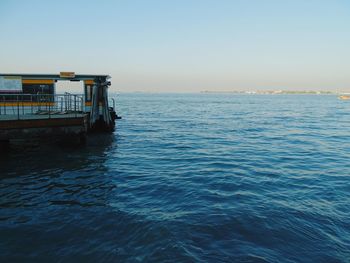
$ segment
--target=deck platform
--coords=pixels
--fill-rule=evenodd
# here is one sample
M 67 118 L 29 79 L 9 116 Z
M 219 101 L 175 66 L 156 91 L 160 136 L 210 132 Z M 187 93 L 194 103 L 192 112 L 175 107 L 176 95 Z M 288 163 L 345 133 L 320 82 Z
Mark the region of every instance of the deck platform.
M 69 114 L 56 114 L 44 115 L 33 114 L 21 115 L 19 120 L 17 116 L 5 115 L 0 116 L 0 140 L 8 140 L 21 138 L 25 139 L 33 137 L 65 136 L 75 135 L 85 136 L 88 128 L 88 115 L 83 113 L 71 113 Z
M 87 114 L 85 113 L 54 113 L 48 114 L 43 113 L 45 114 L 27 114 L 16 116 L 18 115 L 1 115 L 0 113 L 0 122 L 4 121 L 15 120 L 34 120 L 53 119 L 61 119 L 80 118 Z

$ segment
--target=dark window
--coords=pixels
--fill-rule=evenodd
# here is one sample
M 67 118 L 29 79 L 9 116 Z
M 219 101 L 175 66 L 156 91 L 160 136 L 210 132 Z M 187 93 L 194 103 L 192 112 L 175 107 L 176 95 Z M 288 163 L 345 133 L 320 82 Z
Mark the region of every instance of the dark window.
M 54 93 L 54 85 L 52 84 L 23 84 L 23 93 L 26 94 L 48 94 L 53 95 Z

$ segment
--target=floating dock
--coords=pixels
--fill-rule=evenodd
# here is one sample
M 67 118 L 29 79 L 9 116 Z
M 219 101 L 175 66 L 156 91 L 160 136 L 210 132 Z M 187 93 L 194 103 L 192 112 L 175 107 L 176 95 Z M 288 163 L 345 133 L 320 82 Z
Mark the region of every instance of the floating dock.
M 115 111 L 115 103 L 114 99 L 108 99 L 108 88 L 111 84 L 109 75 L 77 75 L 73 72 L 62 72 L 58 75 L 52 74 L 0 74 L 0 141 L 4 142 L 15 139 L 29 139 L 35 137 L 47 137 L 54 136 L 65 137 L 74 135 L 84 141 L 86 135 L 92 132 L 112 132 L 115 128 L 115 121 L 118 117 Z M 72 81 L 83 81 L 83 90 L 81 94 L 72 94 L 68 93 L 60 94 L 56 94 L 56 83 L 61 80 Z

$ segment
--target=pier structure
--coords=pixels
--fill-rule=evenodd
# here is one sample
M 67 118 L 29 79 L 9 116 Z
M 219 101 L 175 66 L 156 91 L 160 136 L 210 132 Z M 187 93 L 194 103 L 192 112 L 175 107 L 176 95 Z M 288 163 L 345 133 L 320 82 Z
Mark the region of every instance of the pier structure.
M 0 141 L 8 141 L 14 139 L 28 139 L 34 137 L 65 136 L 75 135 L 83 141 L 87 134 L 93 132 L 112 132 L 115 128 L 115 121 L 117 117 L 115 110 L 115 103 L 114 99 L 108 99 L 108 88 L 111 84 L 109 75 L 77 75 L 73 72 L 62 72 L 59 74 L 0 74 Z M 81 94 L 72 94 L 68 93 L 60 94 L 56 94 L 56 83 L 61 80 L 70 81 L 83 81 L 83 90 Z

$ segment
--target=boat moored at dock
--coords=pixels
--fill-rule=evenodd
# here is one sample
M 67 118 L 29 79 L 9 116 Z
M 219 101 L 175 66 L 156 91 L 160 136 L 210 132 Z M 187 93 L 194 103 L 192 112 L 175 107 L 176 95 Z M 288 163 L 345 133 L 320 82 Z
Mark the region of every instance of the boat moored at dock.
M 77 75 L 73 72 L 62 72 L 59 74 L 0 74 L 0 142 L 23 137 L 25 138 L 55 135 L 78 135 L 83 138 L 89 133 L 94 132 L 112 132 L 115 128 L 115 121 L 118 117 L 115 111 L 115 102 L 113 98 L 108 99 L 108 88 L 111 84 L 109 75 Z M 56 83 L 61 80 L 76 82 L 83 82 L 83 90 L 81 94 L 73 94 L 69 93 L 59 94 L 56 93 Z

